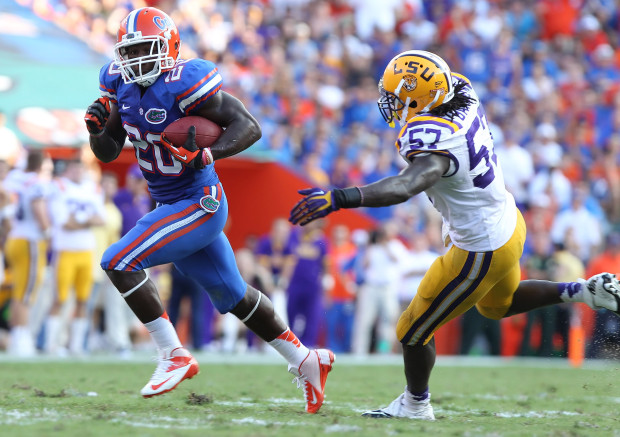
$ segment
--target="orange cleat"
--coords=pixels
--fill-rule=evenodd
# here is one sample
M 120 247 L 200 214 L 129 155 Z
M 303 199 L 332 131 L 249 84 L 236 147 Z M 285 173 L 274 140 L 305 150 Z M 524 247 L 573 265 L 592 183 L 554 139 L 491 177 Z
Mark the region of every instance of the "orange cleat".
M 172 350 L 168 353 L 160 352 L 159 362 L 149 382 L 142 388 L 141 392 L 142 396 L 146 398 L 166 393 L 176 388 L 184 379 L 190 379 L 200 372 L 198 363 L 187 349 L 180 347 Z
M 335 360 L 335 356 L 332 351 L 325 349 L 310 350 L 308 355 L 298 368 L 289 365 L 288 371 L 296 377 L 292 380 L 297 383 L 298 388 L 303 388 L 304 396 L 306 403 L 305 410 L 309 413 L 313 414 L 318 412 L 322 405 L 324 400 L 324 390 L 328 373 L 332 370 L 332 365 Z

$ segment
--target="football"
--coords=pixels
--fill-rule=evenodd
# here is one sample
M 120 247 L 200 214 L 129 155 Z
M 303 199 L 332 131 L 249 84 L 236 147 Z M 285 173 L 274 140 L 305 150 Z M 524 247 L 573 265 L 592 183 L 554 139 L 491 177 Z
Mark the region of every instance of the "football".
M 183 145 L 187 138 L 187 133 L 190 126 L 195 126 L 196 134 L 195 143 L 200 149 L 210 147 L 217 139 L 223 131 L 221 127 L 215 123 L 205 118 L 198 116 L 186 116 L 178 119 L 169 124 L 164 131 L 165 136 L 171 141 L 174 146 L 179 147 Z

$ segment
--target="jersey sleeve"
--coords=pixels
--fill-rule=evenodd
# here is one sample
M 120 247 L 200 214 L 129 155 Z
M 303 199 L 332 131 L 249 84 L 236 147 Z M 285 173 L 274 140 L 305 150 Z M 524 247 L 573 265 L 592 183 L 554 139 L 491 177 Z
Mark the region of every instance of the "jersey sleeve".
M 113 104 L 117 104 L 117 90 L 119 81 L 122 80 L 121 74 L 115 63 L 112 61 L 102 67 L 100 71 L 100 87 L 99 87 L 102 97 L 108 97 Z
M 177 64 L 177 68 L 179 80 L 173 85 L 176 96 L 176 101 L 182 113 L 189 115 L 215 95 L 221 89 L 223 81 L 221 76 L 215 64 L 209 61 L 198 59 L 193 59 Z

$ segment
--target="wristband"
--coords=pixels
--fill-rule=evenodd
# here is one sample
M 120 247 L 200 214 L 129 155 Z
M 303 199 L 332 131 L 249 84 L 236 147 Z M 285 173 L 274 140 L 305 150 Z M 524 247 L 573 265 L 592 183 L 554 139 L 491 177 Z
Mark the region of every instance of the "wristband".
M 202 162 L 205 166 L 209 165 L 213 163 L 213 157 L 210 147 L 209 149 L 208 147 L 203 149 L 202 156 Z
M 350 188 L 340 189 L 336 189 L 332 190 L 332 195 L 334 204 L 338 208 L 356 208 L 362 205 L 362 199 L 361 190 L 357 187 L 352 187 Z

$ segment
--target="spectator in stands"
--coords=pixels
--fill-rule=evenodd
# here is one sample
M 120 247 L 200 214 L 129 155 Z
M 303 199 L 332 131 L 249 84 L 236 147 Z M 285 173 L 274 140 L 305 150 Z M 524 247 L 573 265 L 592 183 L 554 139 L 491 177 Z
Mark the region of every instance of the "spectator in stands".
M 560 210 L 569 206 L 571 201 L 573 188 L 570 182 L 563 173 L 562 166 L 561 155 L 546 157 L 548 167 L 543 168 L 535 174 L 528 187 L 529 198 L 532 202 L 536 199 L 542 196 L 547 196 L 550 202 L 550 207 Z
M 574 239 L 575 248 L 575 253 L 582 261 L 587 262 L 592 255 L 597 251 L 602 242 L 602 231 L 600 221 L 587 209 L 585 204 L 588 194 L 587 187 L 579 186 L 575 192 L 573 198 L 570 208 L 559 213 L 554 221 L 551 230 L 551 237 L 554 243 L 559 244 L 569 244 L 570 238 Z
M 534 175 L 534 168 L 531 153 L 526 149 L 520 146 L 513 133 L 509 131 L 504 138 L 504 142 L 497 144 L 496 153 L 504 171 L 504 178 L 507 190 L 512 193 L 519 208 L 524 210 L 528 205 L 529 201 L 528 196 L 527 187 L 529 183 Z

